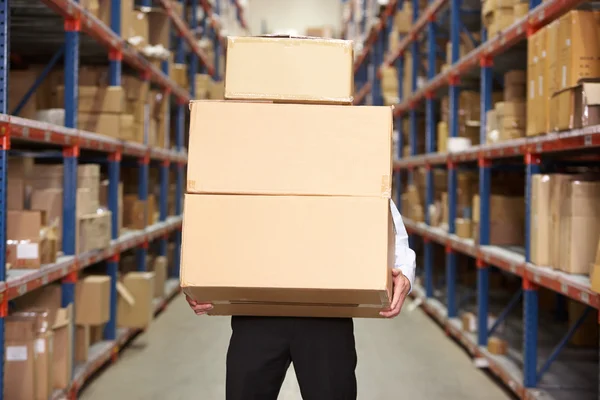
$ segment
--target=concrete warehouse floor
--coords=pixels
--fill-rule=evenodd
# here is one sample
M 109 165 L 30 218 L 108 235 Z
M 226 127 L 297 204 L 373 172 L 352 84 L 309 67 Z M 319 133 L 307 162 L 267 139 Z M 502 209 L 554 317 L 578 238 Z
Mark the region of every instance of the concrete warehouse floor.
M 79 395 L 82 400 L 153 400 L 187 400 L 192 399 L 215 400 L 224 399 L 224 384 L 225 356 L 230 334 L 229 318 L 211 317 L 195 317 L 182 296 L 178 296 L 144 334 L 140 335 L 122 353 L 118 362 L 106 370 Z M 501 388 L 482 372 L 476 369 L 467 354 L 444 335 L 443 331 L 420 310 L 410 311 L 407 303 L 402 316 L 392 321 L 380 320 L 356 320 L 355 328 L 359 361 L 357 372 L 360 399 L 373 400 L 409 399 L 422 400 L 440 399 L 449 400 L 501 400 L 510 398 Z M 283 400 L 301 399 L 293 370 L 290 370 L 279 398 Z

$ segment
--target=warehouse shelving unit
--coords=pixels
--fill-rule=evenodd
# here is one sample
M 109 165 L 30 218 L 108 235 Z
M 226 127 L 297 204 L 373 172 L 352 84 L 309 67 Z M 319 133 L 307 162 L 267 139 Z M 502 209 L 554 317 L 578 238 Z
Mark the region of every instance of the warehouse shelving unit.
M 476 360 L 500 379 L 521 399 L 555 398 L 597 398 L 597 381 L 594 388 L 572 387 L 568 371 L 549 386 L 545 375 L 589 311 L 597 313 L 600 308 L 600 295 L 592 291 L 588 277 L 567 274 L 531 263 L 529 250 L 532 174 L 539 173 L 542 158 L 566 152 L 574 153 L 600 147 L 600 126 L 594 126 L 563 132 L 551 132 L 542 136 L 522 138 L 494 144 L 486 144 L 486 112 L 492 108 L 493 61 L 565 12 L 581 4 L 582 0 L 530 0 L 529 13 L 492 38 L 482 31 L 482 43 L 460 59 L 459 52 L 462 10 L 460 0 L 433 0 L 419 13 L 419 1 L 412 1 L 413 24 L 393 54 L 387 51 L 387 39 L 396 9 L 401 10 L 406 0 L 390 0 L 377 23 L 367 32 L 363 50 L 355 60 L 355 104 L 384 105 L 379 82 L 381 67 L 394 64 L 398 72 L 398 96 L 401 102 L 393 107 L 399 141 L 397 158 L 395 162 L 397 202 L 401 202 L 402 184 L 401 173 L 411 182 L 414 168 L 424 168 L 426 177 L 425 210 L 434 202 L 433 168 L 445 168 L 448 173 L 448 230 L 431 226 L 426 212 L 424 224 L 403 218 L 409 234 L 422 240 L 424 254 L 422 283 L 412 292 L 423 309 L 441 324 L 449 335 L 461 343 Z M 505 160 L 517 161 L 524 165 L 525 184 L 525 247 L 522 251 L 488 245 L 490 237 L 489 203 L 492 165 Z M 490 267 L 498 268 L 504 273 L 521 279 L 522 288 L 499 316 L 500 324 L 522 297 L 522 351 L 518 363 L 512 358 L 490 354 L 487 349 L 488 339 L 493 329 L 488 329 Z M 458 137 L 458 102 L 462 78 L 479 78 L 481 95 L 480 144 L 461 152 L 445 153 L 436 152 L 436 130 L 435 99 L 446 91 L 450 100 L 449 137 Z M 557 294 L 587 305 L 586 312 L 549 351 L 538 351 L 542 344 L 539 340 L 538 290 L 542 286 Z M 457 171 L 461 166 L 478 170 L 480 205 L 479 243 L 456 236 L 454 223 L 457 212 Z M 476 313 L 478 317 L 477 335 L 463 331 L 459 313 L 457 262 L 458 253 L 474 258 L 477 270 Z M 445 247 L 445 301 L 435 298 L 433 277 L 434 263 L 433 244 Z M 451 65 L 441 73 L 435 74 L 438 49 L 436 31 L 440 28 L 447 29 L 452 46 Z M 418 44 L 424 39 L 427 44 L 427 82 L 417 89 L 417 73 L 421 56 Z M 405 56 L 409 51 L 412 57 L 412 95 L 403 99 L 403 83 Z M 403 157 L 403 118 L 409 118 L 410 157 Z M 425 154 L 417 155 L 416 140 L 418 135 L 425 135 Z M 425 114 L 425 132 L 418 132 L 417 116 Z M 537 355 L 542 353 L 548 358 L 542 361 Z
M 168 15 L 176 32 L 176 62 L 184 63 L 189 52 L 190 89 L 180 87 L 169 77 L 168 64 L 164 61 L 161 70 L 153 65 L 120 36 L 120 0 L 112 0 L 111 26 L 107 26 L 81 6 L 78 0 L 40 0 L 35 3 L 43 3 L 64 20 L 64 43 L 46 70 L 50 70 L 60 56 L 64 54 L 65 98 L 65 126 L 59 126 L 9 115 L 8 94 L 10 59 L 10 25 L 11 3 L 19 0 L 0 0 L 0 55 L 2 68 L 0 72 L 0 321 L 0 356 L 4 361 L 4 324 L 9 308 L 9 301 L 55 281 L 62 281 L 62 306 L 72 305 L 76 308 L 74 287 L 79 271 L 101 261 L 106 261 L 107 274 L 111 277 L 111 299 L 110 320 L 105 329 L 104 341 L 92 346 L 88 363 L 74 366 L 72 383 L 66 391 L 57 391 L 52 398 L 77 398 L 78 391 L 93 374 L 109 361 L 115 359 L 119 350 L 138 331 L 116 328 L 117 297 L 116 286 L 120 254 L 126 250 L 137 249 L 139 271 L 145 269 L 145 257 L 150 242 L 159 241 L 159 255 L 167 255 L 169 236 L 175 235 L 174 273 L 167 282 L 166 297 L 155 300 L 155 311 L 159 312 L 179 290 L 178 277 L 181 236 L 184 169 L 187 161 L 185 146 L 185 109 L 189 101 L 195 97 L 195 72 L 206 71 L 216 80 L 220 55 L 221 27 L 218 23 L 220 1 L 230 1 L 236 8 L 239 25 L 246 27 L 242 8 L 237 0 L 215 0 L 214 6 L 205 0 L 179 1 L 190 6 L 190 14 L 177 15 L 170 1 L 160 0 L 160 4 Z M 160 87 L 166 96 L 175 100 L 175 149 L 156 148 L 117 139 L 77 129 L 78 70 L 80 57 L 80 41 L 92 39 L 106 49 L 109 62 L 109 86 L 120 86 L 123 64 L 139 72 L 142 78 Z M 64 167 L 63 208 L 63 256 L 54 264 L 43 266 L 38 270 L 5 269 L 6 231 L 7 166 L 11 146 L 28 144 L 38 149 L 61 149 Z M 109 179 L 108 200 L 112 218 L 112 241 L 108 248 L 80 254 L 76 251 L 76 216 L 77 166 L 82 152 L 101 155 L 107 163 Z M 117 219 L 118 211 L 118 189 L 122 161 L 137 160 L 139 173 L 138 186 L 138 199 L 147 200 L 150 163 L 160 166 L 159 222 L 140 231 L 131 231 L 119 236 Z M 211 61 L 197 43 L 198 12 L 199 1 L 205 12 L 204 27 L 210 22 L 213 29 L 204 32 L 214 37 L 215 59 Z M 176 171 L 175 215 L 168 215 L 167 198 L 170 168 Z M 0 363 L 0 399 L 4 398 L 4 363 Z M 32 93 L 46 74 L 42 74 L 30 92 Z M 166 131 L 169 138 L 170 124 L 166 123 Z M 150 1 L 145 0 L 143 6 L 151 6 Z

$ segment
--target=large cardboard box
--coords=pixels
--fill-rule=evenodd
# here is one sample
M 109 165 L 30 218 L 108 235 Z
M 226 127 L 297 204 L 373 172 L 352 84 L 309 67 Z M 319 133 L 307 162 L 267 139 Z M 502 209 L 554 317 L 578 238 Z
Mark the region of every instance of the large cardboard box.
M 116 33 L 126 36 L 132 20 L 133 16 L 133 10 L 134 0 L 119 0 L 120 8 L 120 24 L 118 27 L 119 31 Z M 112 2 L 105 0 L 99 0 L 98 3 L 98 18 L 103 22 L 109 27 L 112 27 L 111 22 L 111 8 Z
M 73 305 L 69 304 L 66 308 L 57 309 L 55 322 L 53 326 L 54 338 L 54 344 L 53 373 L 54 389 L 65 390 L 70 384 L 73 370 L 72 366 L 73 362 L 73 335 L 74 331 L 73 322 Z
M 559 269 L 568 273 L 589 275 L 590 271 L 590 266 L 594 262 L 600 233 L 600 182 L 586 182 L 577 180 L 571 182 L 567 187 L 566 196 L 562 199 L 560 221 L 560 248 L 559 252 L 560 260 Z
M 561 216 L 563 199 L 567 197 L 568 193 L 568 187 L 571 182 L 583 178 L 581 175 L 557 174 L 550 174 L 551 184 L 550 202 L 551 216 L 551 244 L 550 259 L 552 268 L 556 269 L 560 269 L 561 260 L 560 259 L 560 248 L 566 245 L 560 241 L 563 239 L 561 237 Z
M 263 103 L 198 101 L 191 103 L 191 117 L 189 151 L 191 155 L 188 164 L 187 193 L 220 193 L 310 195 L 335 195 L 391 197 L 392 143 L 392 107 L 354 107 L 326 105 L 267 104 Z
M 111 239 L 112 214 L 109 210 L 102 209 L 95 213 L 83 215 L 78 217 L 77 226 L 78 232 L 77 239 L 77 249 L 79 253 L 84 253 L 88 251 L 107 248 L 110 244 Z
M 354 90 L 353 85 L 353 46 L 351 41 L 311 38 L 277 37 L 228 37 L 227 60 L 225 83 L 225 99 L 236 99 L 267 100 L 290 102 L 309 102 L 347 104 L 352 104 Z
M 552 116 L 551 99 L 554 93 L 558 90 L 559 84 L 557 77 L 558 61 L 558 56 L 559 52 L 558 45 L 558 35 L 559 21 L 552 21 L 546 28 L 546 56 L 544 80 L 546 84 L 546 95 L 544 100 L 545 104 L 544 108 L 546 117 L 546 123 L 545 132 L 550 132 L 555 128 L 552 125 Z
M 80 325 L 85 325 L 94 326 L 101 325 L 109 321 L 110 315 L 110 276 L 95 275 L 97 276 L 89 276 L 77 282 L 75 294 L 76 298 L 76 309 L 75 324 Z
M 147 13 L 148 20 L 148 24 L 150 28 L 149 33 L 149 44 L 153 46 L 163 46 L 166 50 L 170 49 L 170 42 L 171 22 L 169 17 L 163 10 L 155 10 Z
M 576 85 L 556 92 L 552 98 L 553 103 L 557 108 L 552 119 L 554 121 L 553 126 L 556 130 L 578 129 L 587 126 L 596 125 L 600 123 L 600 78 L 594 79 L 582 80 Z
M 5 373 L 4 377 L 5 381 L 4 395 L 11 399 L 22 400 L 37 399 L 37 393 L 35 343 L 36 338 L 37 320 L 33 313 L 23 313 L 12 317 L 8 317 L 6 323 L 5 366 Z
M 18 177 L 14 177 L 9 175 L 7 181 L 8 186 L 10 189 L 7 193 L 7 210 L 23 210 L 25 206 L 26 198 L 26 187 L 25 180 Z
M 187 194 L 185 198 L 181 282 L 184 293 L 201 302 L 211 302 L 216 305 L 211 314 L 241 314 L 301 316 L 313 315 L 377 317 L 382 309 L 388 306 L 391 298 L 391 268 L 394 262 L 394 230 L 390 214 L 389 198 L 378 197 L 202 195 Z M 235 243 L 235 252 L 230 246 Z
M 598 25 L 593 12 L 580 10 L 572 10 L 560 18 L 558 32 L 558 41 L 559 51 L 558 55 L 559 65 L 557 71 L 560 75 L 558 90 L 570 87 L 576 85 L 581 78 L 594 78 L 600 76 L 600 42 L 598 36 Z
M 117 323 L 119 327 L 142 329 L 146 328 L 152 320 L 154 308 L 153 307 L 153 302 L 155 287 L 153 272 L 130 272 L 125 275 L 117 287 L 119 294 L 117 309 Z
M 530 241 L 531 262 L 541 266 L 551 266 L 551 236 L 552 232 L 551 223 L 551 186 L 552 180 L 550 175 L 537 174 L 533 175 L 531 204 Z

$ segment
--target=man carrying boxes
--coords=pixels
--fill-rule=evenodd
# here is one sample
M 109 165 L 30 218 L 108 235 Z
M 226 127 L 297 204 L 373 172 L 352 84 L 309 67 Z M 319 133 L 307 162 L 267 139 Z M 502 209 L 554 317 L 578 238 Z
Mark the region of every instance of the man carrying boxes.
M 415 254 L 408 246 L 408 237 L 399 212 L 391 200 L 392 148 L 392 110 L 388 107 L 352 107 L 352 44 L 348 41 L 305 38 L 267 37 L 259 38 L 229 38 L 224 101 L 200 101 L 191 103 L 190 150 L 182 245 L 181 285 L 195 314 L 231 315 L 233 332 L 227 357 L 227 399 L 276 399 L 289 365 L 293 362 L 304 399 L 352 399 L 357 397 L 355 370 L 357 362 L 352 317 L 397 317 L 415 278 Z

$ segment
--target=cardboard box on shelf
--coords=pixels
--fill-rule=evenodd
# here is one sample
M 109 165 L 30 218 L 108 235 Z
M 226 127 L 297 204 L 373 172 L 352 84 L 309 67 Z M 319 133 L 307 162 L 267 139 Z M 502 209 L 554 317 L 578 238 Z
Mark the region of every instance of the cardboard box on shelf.
M 90 343 L 90 326 L 86 325 L 77 325 L 75 328 L 75 352 L 74 359 L 76 363 L 83 363 L 88 360 Z
M 52 372 L 51 366 L 52 362 L 52 333 L 48 318 L 48 313 L 43 311 L 19 312 L 7 317 L 6 323 L 5 368 L 5 390 L 4 395 L 12 399 L 33 399 L 37 400 L 48 399 L 52 392 L 51 380 Z
M 225 82 L 225 99 L 268 100 L 290 102 L 306 102 L 351 104 L 353 99 L 353 47 L 351 41 L 327 39 L 314 39 L 287 37 L 228 37 L 227 63 Z
M 10 176 L 8 175 L 7 184 L 10 189 L 7 193 L 7 210 L 22 210 L 25 208 L 26 196 L 26 185 L 24 179 Z
M 144 81 L 136 76 L 128 75 L 124 75 L 122 78 L 122 86 L 125 91 L 126 99 L 129 101 L 141 101 L 145 102 L 147 100 L 150 89 L 150 85 L 148 81 Z
M 76 285 L 75 293 L 77 306 L 76 308 L 75 325 L 86 325 L 95 326 L 104 324 L 109 321 L 110 313 L 110 277 L 102 275 L 92 275 L 79 280 Z
M 560 257 L 559 269 L 568 273 L 589 275 L 589 266 L 594 262 L 600 233 L 600 182 L 587 182 L 575 180 L 570 182 L 566 187 L 565 196 L 562 200 L 560 207 L 560 231 L 559 235 L 560 241 L 559 257 Z
M 131 24 L 129 28 L 128 33 L 127 41 L 131 44 L 138 49 L 142 49 L 148 44 L 149 40 L 149 23 L 148 18 L 145 12 L 133 11 L 132 15 L 130 20 Z
M 196 99 L 205 99 L 209 98 L 209 90 L 212 80 L 209 74 L 196 74 L 195 79 L 195 91 Z
M 149 27 L 152 27 L 149 31 L 149 44 L 153 46 L 161 46 L 168 50 L 170 49 L 169 45 L 170 41 L 171 23 L 169 16 L 162 10 L 153 10 L 147 14 Z
M 598 32 L 598 24 L 592 11 L 577 10 L 573 10 L 559 18 L 558 35 L 558 56 L 559 66 L 556 72 L 560 74 L 558 90 L 567 88 L 576 85 L 581 78 L 594 78 L 600 76 L 600 42 Z
M 600 123 L 600 78 L 579 81 L 576 86 L 560 90 L 553 95 L 552 100 L 557 108 L 554 111 L 553 128 L 558 130 L 577 129 L 588 126 L 596 125 Z
M 153 301 L 155 289 L 154 272 L 130 272 L 123 277 L 122 282 L 117 283 L 117 288 L 119 295 L 117 310 L 117 325 L 120 327 L 143 329 L 149 325 L 153 317 Z
M 170 71 L 171 77 L 175 82 L 177 84 L 181 87 L 185 88 L 189 85 L 187 64 L 181 64 L 175 63 Z
M 10 264 L 12 268 L 25 269 L 37 269 L 43 264 L 54 262 L 56 259 L 57 242 L 56 231 L 45 226 L 46 222 L 45 213 L 42 211 L 35 211 L 28 210 L 24 211 L 7 211 L 7 223 L 6 262 Z
M 297 316 L 312 315 L 378 317 L 380 310 L 389 305 L 391 289 L 390 269 L 393 264 L 394 235 L 389 208 L 389 198 L 375 197 L 201 195 L 187 194 L 185 200 L 181 284 L 185 293 L 199 301 L 214 301 L 215 307 L 210 314 L 291 315 Z M 221 221 L 218 226 L 228 226 L 231 220 L 244 229 L 218 229 L 211 223 L 192 223 L 193 221 Z M 237 243 L 243 237 L 244 246 L 234 252 L 228 251 L 226 243 Z M 344 265 L 347 272 L 341 280 L 333 265 Z M 280 263 L 284 254 L 297 254 L 296 258 L 284 257 L 285 263 Z M 241 262 L 246 266 L 243 270 L 233 267 Z M 368 274 L 364 262 L 371 260 Z M 301 252 L 301 248 L 312 248 L 312 252 Z M 351 209 L 353 220 L 346 218 Z M 243 211 L 237 205 L 241 201 L 244 205 Z M 371 265 L 376 265 L 379 272 L 374 272 Z
M 120 115 L 112 113 L 79 113 L 78 118 L 78 128 L 90 132 L 118 138 L 120 127 Z
M 72 375 L 72 366 L 73 354 L 72 350 L 73 332 L 73 318 L 72 303 L 67 308 L 59 308 L 56 313 L 56 316 L 53 327 L 54 339 L 53 348 L 54 352 L 53 363 L 53 371 L 54 389 L 63 390 L 70 386 Z
M 162 298 L 165 294 L 165 285 L 167 280 L 168 272 L 168 261 L 167 257 L 159 256 L 154 260 L 153 264 L 153 271 L 155 275 L 155 286 L 154 297 Z
M 542 29 L 529 36 L 528 40 L 527 75 L 527 102 L 526 106 L 527 124 L 526 134 L 529 136 L 537 135 L 540 131 L 540 127 L 546 127 L 545 123 L 542 125 L 540 121 L 546 117 L 540 114 L 538 104 L 538 94 L 539 90 L 538 74 L 540 70 L 541 61 L 540 57 L 543 40 L 544 29 Z
M 122 87 L 108 86 L 78 86 L 78 111 L 81 113 L 110 113 L 121 114 L 125 109 L 125 95 Z M 64 86 L 59 86 L 57 90 L 55 108 L 62 108 L 64 104 Z
M 504 340 L 494 336 L 493 336 L 488 339 L 488 350 L 491 354 L 496 355 L 505 355 L 508 349 L 508 343 Z
M 304 194 L 380 196 L 391 196 L 391 179 L 392 109 L 387 107 L 352 107 L 328 105 L 269 104 L 245 102 L 192 102 L 189 151 L 191 156 L 188 164 L 187 177 L 187 193 Z M 251 126 L 243 121 L 253 120 Z M 241 145 L 232 147 L 233 141 Z M 234 114 L 236 118 L 227 117 Z
M 549 266 L 552 264 L 550 255 L 551 251 L 552 218 L 551 215 L 551 190 L 552 180 L 550 175 L 537 174 L 533 176 L 531 201 L 530 244 L 531 262 L 541 266 Z
M 132 23 L 133 13 L 134 0 L 122 0 L 119 2 L 120 6 L 120 32 L 126 34 L 128 30 Z M 98 1 L 98 17 L 106 26 L 111 27 L 111 18 L 112 14 L 111 7 L 111 1 L 102 0 L 104 1 Z
M 468 239 L 472 237 L 472 222 L 470 219 L 462 218 L 455 218 L 456 235 L 459 237 Z
M 126 228 L 136 230 L 145 229 L 147 220 L 146 213 L 146 202 L 139 200 L 137 195 L 125 195 L 123 198 L 123 227 Z
M 77 249 L 79 253 L 83 253 L 94 250 L 107 248 L 110 244 L 111 236 L 112 213 L 108 210 L 104 209 L 99 209 L 95 213 L 78 216 L 78 222 Z

